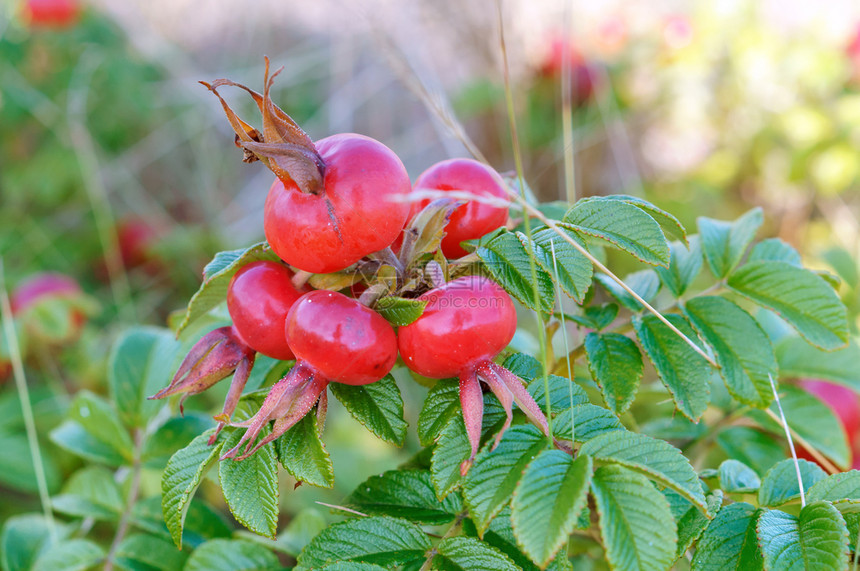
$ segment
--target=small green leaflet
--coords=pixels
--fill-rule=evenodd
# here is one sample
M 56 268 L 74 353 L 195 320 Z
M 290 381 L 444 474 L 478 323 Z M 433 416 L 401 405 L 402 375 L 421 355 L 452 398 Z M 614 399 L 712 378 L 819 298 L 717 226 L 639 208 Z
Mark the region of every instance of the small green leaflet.
M 576 405 L 563 411 L 557 415 L 553 423 L 553 429 L 555 437 L 571 441 L 571 415 L 575 423 L 575 435 L 573 439 L 577 442 L 586 442 L 604 433 L 626 430 L 616 415 L 604 408 L 588 403 Z
M 763 477 L 758 493 L 759 505 L 772 507 L 779 506 L 800 496 L 800 492 L 794 460 L 790 458 L 782 461 L 773 466 Z M 803 483 L 804 489 L 808 489 L 818 482 L 826 478 L 826 474 L 818 465 L 803 459 L 797 459 Z
M 628 287 L 640 297 L 651 304 L 659 291 L 660 283 L 658 275 L 653 269 L 646 269 L 626 275 L 623 280 Z M 639 312 L 644 309 L 643 305 L 607 274 L 599 273 L 594 277 L 621 305 L 634 312 Z
M 563 292 L 580 304 L 583 303 L 586 293 L 591 283 L 593 267 L 588 258 L 550 228 L 544 228 L 533 234 L 533 248 L 536 260 L 542 269 L 552 276 Z M 574 232 L 560 228 L 569 237 L 585 248 L 585 244 Z
M 265 546 L 247 540 L 237 539 L 214 539 L 203 544 L 192 553 L 184 567 L 184 571 L 234 571 L 238 569 L 253 570 L 263 570 L 280 568 L 277 556 Z
M 50 521 L 41 514 L 18 514 L 5 520 L 0 535 L 0 569 L 7 571 L 25 571 L 30 570 L 37 556 L 42 552 L 47 550 L 57 541 L 64 540 L 72 531 L 71 526 L 67 526 L 56 520 Z M 51 536 L 55 533 L 56 537 Z
M 114 479 L 114 474 L 106 468 L 99 466 L 90 466 L 79 470 L 72 475 L 65 484 L 61 494 L 51 499 L 53 509 L 65 514 L 84 518 L 89 517 L 99 520 L 117 520 L 123 509 L 124 505 L 120 490 Z
M 584 345 L 588 359 L 588 365 L 593 379 L 599 384 L 605 403 L 614 413 L 621 414 L 629 408 L 635 398 L 644 369 L 641 353 L 636 345 L 629 337 L 616 333 L 601 334 L 592 332 L 587 335 Z
M 860 348 L 856 340 L 852 339 L 847 347 L 829 352 L 814 347 L 798 336 L 786 336 L 776 344 L 775 351 L 780 373 L 783 377 L 808 378 L 827 380 L 843 385 L 852 389 L 856 392 L 860 392 L 860 369 L 857 365 L 860 361 Z
M 686 229 L 675 216 L 668 212 L 641 198 L 629 195 L 619 194 L 615 195 L 609 195 L 603 198 L 610 200 L 618 200 L 636 206 L 646 212 L 659 223 L 664 232 L 686 243 L 687 238 Z
M 331 488 L 334 484 L 334 471 L 331 459 L 320 437 L 317 413 L 316 409 L 313 409 L 283 435 L 274 442 L 278 459 L 287 471 L 298 481 L 325 488 Z
M 550 313 L 554 304 L 554 288 L 551 276 L 535 262 L 537 283 L 533 283 L 530 259 L 532 255 L 518 235 L 508 232 L 502 232 L 477 249 L 477 254 L 498 284 L 528 308 L 545 313 Z M 535 295 L 535 287 L 538 293 L 537 301 Z
M 681 557 L 699 538 L 722 507 L 723 497 L 723 492 L 720 490 L 716 490 L 707 496 L 707 511 L 704 513 L 694 506 L 685 501 L 685 504 L 690 507 L 677 519 L 678 536 L 677 557 Z
M 424 446 L 429 446 L 434 442 L 445 427 L 460 411 L 459 386 L 457 381 L 444 379 L 438 381 L 430 390 L 425 400 L 420 413 L 417 425 L 417 429 L 420 443 Z
M 580 200 L 565 214 L 563 227 L 585 235 L 599 238 L 632 255 L 641 261 L 653 265 L 668 267 L 670 259 L 668 244 L 659 224 L 647 212 L 629 203 L 601 197 Z
M 751 467 L 758 474 L 764 474 L 775 464 L 785 458 L 785 451 L 782 444 L 770 435 L 760 430 L 744 426 L 733 426 L 720 431 L 715 438 L 716 442 L 728 457 L 736 459 Z
M 495 571 L 519 571 L 519 567 L 514 564 L 507 556 L 495 548 L 490 546 L 474 537 L 458 536 L 447 538 L 442 540 L 437 547 L 438 554 L 435 563 L 440 566 L 432 568 L 444 569 L 448 571 L 471 571 L 481 569 L 491 569 Z
M 392 296 L 387 296 L 377 300 L 374 309 L 394 326 L 399 327 L 408 325 L 420 318 L 428 302 L 416 299 L 408 299 Z
M 757 474 L 748 466 L 737 460 L 729 459 L 722 462 L 719 467 L 718 471 L 720 483 L 720 488 L 727 493 L 752 493 L 758 491 L 761 485 L 761 480 Z
M 219 252 L 204 269 L 203 283 L 196 293 L 192 297 L 187 307 L 184 317 L 177 327 L 176 334 L 178 335 L 192 322 L 208 312 L 226 299 L 227 289 L 232 278 L 241 267 L 251 262 L 264 260 L 279 262 L 279 259 L 264 241 L 248 248 Z
M 764 511 L 759 518 L 757 532 L 764 558 L 765 569 L 796 569 L 810 571 L 848 569 L 849 537 L 844 519 L 837 509 L 828 502 L 814 502 L 801 509 L 799 517 L 775 510 Z
M 728 276 L 728 287 L 764 307 L 772 310 L 789 323 L 810 343 L 825 350 L 833 350 L 845 346 L 849 338 L 846 309 L 831 286 L 815 273 L 784 262 L 770 261 L 749 262 Z
M 790 245 L 778 238 L 770 238 L 757 243 L 752 249 L 746 262 L 763 261 L 782 261 L 798 267 L 802 267 L 802 262 L 800 254 Z
M 277 464 L 273 445 L 269 444 L 261 448 L 251 456 L 241 461 L 226 459 L 219 463 L 219 477 L 226 502 L 232 514 L 243 526 L 256 533 L 274 539 L 277 530 L 278 508 L 278 487 Z M 224 443 L 224 448 L 229 450 L 236 446 L 244 431 L 240 429 L 227 434 Z M 260 435 L 260 439 L 268 434 L 268 430 L 263 430 Z
M 120 569 L 141 569 L 165 571 L 171 571 L 184 568 L 188 554 L 179 550 L 168 540 L 150 535 L 137 533 L 126 536 L 118 546 L 114 558 L 115 562 Z
M 669 568 L 675 559 L 677 536 L 675 524 L 666 498 L 643 476 L 618 465 L 600 466 L 595 472 L 592 481 L 592 490 L 599 515 L 600 529 L 610 568 L 621 571 L 663 571 Z
M 341 383 L 331 383 L 329 386 L 332 392 L 350 413 L 353 417 L 379 438 L 398 446 L 403 446 L 406 434 L 407 424 L 403 417 L 403 402 L 401 393 L 393 376 L 389 374 L 380 380 L 370 384 L 358 386 L 348 385 Z
M 757 571 L 763 569 L 763 562 L 758 547 L 756 528 L 759 517 L 762 511 L 747 503 L 739 502 L 724 506 L 705 530 L 698 542 L 692 562 L 692 570 L 697 571 Z
M 671 259 L 669 268 L 657 267 L 656 271 L 662 282 L 675 298 L 680 298 L 700 273 L 703 262 L 703 257 L 699 235 L 691 235 L 689 239 L 689 249 L 682 242 L 674 241 L 669 244 Z
M 114 452 L 120 455 L 130 463 L 132 459 L 134 446 L 128 431 L 120 422 L 112 406 L 101 397 L 87 390 L 78 392 L 69 409 L 69 419 L 81 427 L 91 437 Z
M 807 501 L 812 502 L 823 500 L 837 502 L 841 500 L 860 500 L 860 471 L 854 470 L 848 472 L 838 473 L 819 480 L 813 486 L 805 482 L 805 486 L 808 488 L 807 495 Z
M 455 493 L 449 494 L 441 503 L 436 498 L 429 471 L 419 470 L 387 471 L 379 476 L 373 476 L 361 484 L 356 489 L 346 500 L 346 505 L 368 515 L 384 515 L 406 519 L 418 523 L 433 525 L 441 525 L 453 521 L 463 508 L 460 496 Z
M 697 219 L 703 252 L 710 268 L 715 277 L 722 278 L 729 274 L 740 261 L 747 247 L 755 236 L 763 221 L 762 208 L 755 207 L 733 222 L 721 221 L 703 217 Z
M 103 548 L 89 540 L 81 539 L 70 539 L 58 543 L 46 551 L 40 554 L 32 567 L 32 571 L 55 571 L 59 569 L 66 571 L 83 571 L 96 565 L 103 559 L 105 554 Z

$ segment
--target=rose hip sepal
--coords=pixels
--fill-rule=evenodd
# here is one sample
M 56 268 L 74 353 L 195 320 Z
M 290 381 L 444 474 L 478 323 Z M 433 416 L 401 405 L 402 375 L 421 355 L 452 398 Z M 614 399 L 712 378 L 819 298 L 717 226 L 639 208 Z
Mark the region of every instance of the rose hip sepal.
M 314 142 L 285 112 L 273 104 L 269 95 L 271 84 L 281 70 L 269 76 L 269 62 L 266 58 L 265 88 L 262 95 L 244 86 L 225 79 L 203 84 L 218 97 L 236 134 L 236 144 L 244 149 L 246 162 L 263 161 L 277 177 L 270 189 L 264 209 L 264 233 L 274 252 L 291 266 L 313 273 L 330 273 L 344 269 L 367 255 L 390 246 L 400 233 L 408 216 L 410 206 L 395 199 L 412 191 L 407 171 L 395 153 L 374 139 L 356 134 L 339 134 Z M 216 90 L 224 85 L 239 87 L 252 95 L 262 114 L 262 133 L 240 119 Z
M 364 385 L 380 380 L 392 369 L 397 357 L 397 340 L 392 326 L 377 313 L 355 300 L 337 292 L 318 290 L 303 295 L 291 308 L 285 323 L 286 338 L 297 359 L 296 365 L 272 387 L 258 412 L 249 421 L 233 424 L 248 429 L 236 446 L 221 458 L 245 459 L 266 444 L 278 438 L 305 416 L 325 393 L 326 388 L 331 381 L 354 385 Z M 273 419 L 275 422 L 271 433 L 254 445 L 261 430 Z
M 181 393 L 180 412 L 182 412 L 184 400 L 189 396 L 201 393 L 219 381 L 233 374 L 233 378 L 221 414 L 215 417 L 219 422 L 216 431 L 209 440 L 210 444 L 214 443 L 219 433 L 237 406 L 254 363 L 256 351 L 243 342 L 234 327 L 226 326 L 212 331 L 201 338 L 192 348 L 184 359 L 168 387 L 148 399 L 159 399 Z
M 512 419 L 512 402 L 516 402 L 530 420 L 548 434 L 548 423 L 543 413 L 518 377 L 492 360 L 512 339 L 516 329 L 516 312 L 510 296 L 499 286 L 487 278 L 476 276 L 466 276 L 454 280 L 419 297 L 427 304 L 421 317 L 410 325 L 398 329 L 399 351 L 407 367 L 418 374 L 433 378 L 459 377 L 460 397 L 464 420 L 471 448 L 471 457 L 461 465 L 461 474 L 465 475 L 471 465 L 478 450 L 483 416 L 483 396 L 479 381 L 483 381 L 497 397 L 505 410 L 507 418 L 501 431 L 497 435 L 493 446 L 497 445 Z

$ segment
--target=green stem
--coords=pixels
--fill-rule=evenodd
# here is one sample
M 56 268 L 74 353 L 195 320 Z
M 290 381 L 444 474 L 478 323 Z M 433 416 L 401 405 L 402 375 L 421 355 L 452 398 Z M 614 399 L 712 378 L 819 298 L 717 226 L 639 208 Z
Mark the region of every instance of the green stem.
M 135 444 L 132 468 L 132 478 L 131 485 L 125 507 L 120 519 L 116 532 L 111 544 L 105 563 L 104 571 L 112 571 L 114 566 L 114 559 L 117 550 L 129 529 L 131 513 L 136 503 L 139 492 L 142 468 L 142 452 L 145 439 L 144 432 L 140 429 L 136 429 L 134 436 L 134 444 Z

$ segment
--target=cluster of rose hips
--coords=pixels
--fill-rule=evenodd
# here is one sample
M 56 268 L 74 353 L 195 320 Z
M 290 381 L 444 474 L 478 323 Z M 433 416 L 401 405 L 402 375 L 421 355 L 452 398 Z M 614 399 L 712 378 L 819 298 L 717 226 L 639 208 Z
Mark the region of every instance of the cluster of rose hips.
M 228 287 L 227 306 L 234 325 L 212 331 L 199 341 L 184 360 L 170 385 L 152 398 L 199 393 L 233 373 L 233 377 L 218 430 L 226 424 L 248 428 L 238 444 L 223 456 L 241 460 L 285 433 L 325 397 L 329 382 L 363 386 L 386 377 L 399 356 L 411 371 L 430 378 L 459 377 L 463 415 L 474 459 L 480 440 L 483 409 L 482 381 L 499 399 L 511 421 L 513 401 L 547 433 L 546 418 L 519 378 L 492 361 L 510 343 L 516 328 L 516 312 L 510 296 L 493 281 L 479 275 L 464 275 L 446 282 L 443 264 L 467 255 L 460 242 L 481 237 L 506 223 L 508 209 L 475 201 L 409 200 L 413 187 L 403 165 L 395 153 L 378 141 L 356 134 L 337 134 L 314 143 L 289 116 L 272 103 L 268 93 L 276 73 L 269 77 L 268 61 L 263 95 L 226 79 L 204 84 L 219 98 L 247 162 L 263 161 L 276 175 L 264 207 L 264 232 L 272 251 L 284 262 L 260 261 L 247 264 L 236 273 Z M 507 197 L 503 179 L 490 168 L 470 159 L 453 159 L 433 165 L 416 180 L 415 188 L 443 191 L 456 190 L 499 198 Z M 258 352 L 276 359 L 297 361 L 290 371 L 270 389 L 258 412 L 245 423 L 230 422 Z M 386 265 L 395 270 L 394 284 L 357 284 L 342 291 L 359 295 L 358 299 L 337 291 L 309 288 L 301 276 L 338 273 L 366 277 L 361 268 Z M 378 299 L 394 292 L 398 297 L 415 298 L 426 303 L 419 318 L 397 330 L 372 307 Z M 237 86 L 252 95 L 262 114 L 262 132 L 252 127 L 237 116 L 218 92 L 219 86 Z M 422 222 L 439 209 L 445 213 L 439 231 L 445 234 L 430 253 L 419 246 Z M 260 432 L 273 421 L 272 431 L 257 441 Z M 472 458 L 460 468 L 466 473 Z

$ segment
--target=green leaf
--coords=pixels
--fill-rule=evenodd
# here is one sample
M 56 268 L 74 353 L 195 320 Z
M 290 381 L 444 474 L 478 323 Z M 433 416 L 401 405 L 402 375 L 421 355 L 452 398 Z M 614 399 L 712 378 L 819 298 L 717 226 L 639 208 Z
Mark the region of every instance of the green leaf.
M 203 544 L 192 553 L 184 567 L 184 571 L 234 571 L 238 570 L 257 571 L 270 569 L 274 570 L 280 567 L 277 556 L 271 551 L 263 546 L 246 540 L 228 539 L 214 539 Z
M 756 530 L 757 522 L 762 511 L 747 503 L 741 502 L 728 505 L 722 508 L 704 532 L 697 544 L 691 567 L 696 571 L 755 571 L 763 569 L 762 557 L 759 551 Z
M 114 467 L 122 465 L 126 461 L 123 456 L 111 446 L 94 437 L 77 422 L 67 421 L 50 432 L 50 440 L 63 449 L 83 458 L 88 461 L 105 464 Z M 8 446 L 3 449 L 8 449 Z
M 533 248 L 536 260 L 542 269 L 551 276 L 565 294 L 574 299 L 577 303 L 582 304 L 591 282 L 593 270 L 592 262 L 579 251 L 560 236 L 552 228 L 545 228 L 533 234 Z M 572 239 L 585 248 L 584 242 L 573 232 L 560 228 L 564 232 Z
M 716 441 L 728 457 L 736 459 L 751 467 L 759 474 L 763 474 L 775 464 L 785 458 L 785 452 L 783 446 L 771 436 L 753 428 L 742 426 L 733 426 L 722 430 L 717 434 Z
M 627 274 L 623 279 L 626 285 L 649 304 L 653 302 L 660 288 L 660 281 L 656 272 L 652 268 Z M 606 274 L 598 273 L 595 278 L 621 305 L 634 312 L 641 312 L 644 308 L 641 303 L 615 281 Z
M 846 309 L 831 286 L 816 274 L 785 262 L 764 261 L 747 263 L 729 276 L 727 283 L 728 287 L 764 307 L 772 310 L 794 327 L 809 343 L 826 350 L 832 350 L 845 346 L 849 338 Z
M 782 385 L 779 390 L 782 407 L 790 427 L 817 449 L 834 462 L 838 466 L 846 470 L 850 465 L 851 456 L 844 428 L 832 409 L 822 401 L 800 388 L 790 385 Z M 753 411 L 748 414 L 764 427 L 780 435 L 784 435 L 784 428 L 761 411 Z M 770 408 L 775 413 L 779 413 L 775 403 Z
M 0 536 L 0 568 L 4 571 L 27 571 L 31 569 L 33 563 L 40 554 L 49 549 L 53 543 L 52 536 L 52 528 L 57 535 L 55 540 L 61 540 L 65 538 L 70 530 L 58 521 L 48 521 L 42 514 L 22 514 L 12 516 L 4 522 Z
M 675 559 L 677 536 L 675 525 L 666 498 L 643 476 L 619 466 L 601 466 L 595 471 L 591 486 L 599 516 L 600 528 L 610 568 L 624 571 L 662 571 L 669 568 Z
M 763 221 L 762 209 L 757 207 L 749 211 L 733 222 L 722 221 L 703 217 L 697 219 L 698 228 L 704 254 L 710 268 L 715 277 L 724 278 L 735 268 L 740 261 L 747 247 L 754 238 Z
M 295 515 L 285 529 L 280 533 L 276 541 L 277 547 L 274 547 L 296 558 L 301 551 L 317 535 L 328 526 L 325 518 L 318 510 L 311 508 L 305 508 Z
M 178 451 L 170 458 L 162 476 L 162 508 L 165 523 L 177 547 L 182 548 L 182 534 L 185 518 L 191 501 L 206 471 L 216 460 L 223 445 L 220 441 L 211 446 L 208 445 L 208 439 L 214 431 L 210 430 L 197 437 L 186 447 Z
M 573 322 L 583 327 L 593 329 L 598 331 L 603 329 L 609 325 L 617 316 L 619 311 L 619 305 L 612 303 L 596 306 L 584 306 L 582 315 L 577 315 L 563 314 L 565 319 Z
M 626 430 L 616 415 L 606 409 L 589 403 L 577 405 L 564 411 L 557 415 L 553 422 L 553 430 L 556 437 L 566 440 L 574 440 L 578 442 L 586 442 L 604 433 Z M 573 418 L 575 435 L 571 435 L 571 417 Z
M 15 429 L 0 429 L 0 483 L 13 489 L 29 493 L 38 493 L 38 488 L 35 470 L 28 439 L 23 429 L 19 429 L 14 432 L 8 432 Z M 60 486 L 63 476 L 56 460 L 43 447 L 40 454 L 46 482 L 49 492 L 55 492 Z
M 157 393 L 172 376 L 175 360 L 179 351 L 180 344 L 169 330 L 150 327 L 135 327 L 125 331 L 114 344 L 108 362 L 108 383 L 111 399 L 115 404 L 124 423 L 129 426 L 142 428 L 164 406 L 163 402 L 147 400 L 147 397 Z
M 653 265 L 668 267 L 670 259 L 668 244 L 659 224 L 647 213 L 636 206 L 627 203 L 601 197 L 579 200 L 566 214 L 563 221 L 569 225 L 565 227 L 583 234 L 604 240 L 644 262 Z
M 683 295 L 699 274 L 703 263 L 703 257 L 699 235 L 692 235 L 689 240 L 689 248 L 679 241 L 674 241 L 669 244 L 671 259 L 669 268 L 657 267 L 656 271 L 661 281 L 676 299 Z
M 424 446 L 429 446 L 437 439 L 447 424 L 460 413 L 461 407 L 459 397 L 459 386 L 457 380 L 439 380 L 430 390 L 424 402 L 418 419 L 417 428 L 420 443 Z
M 723 495 L 722 490 L 717 490 L 707 496 L 707 512 L 704 513 L 694 506 L 685 501 L 685 504 L 689 507 L 677 521 L 678 535 L 678 543 L 676 556 L 680 558 L 699 538 L 722 507 Z
M 808 503 L 824 500 L 834 502 L 847 499 L 852 500 L 860 500 L 860 471 L 854 470 L 831 475 L 819 480 L 814 484 L 810 486 L 807 482 L 803 482 L 808 489 L 806 494 Z
M 177 450 L 186 446 L 196 437 L 203 432 L 213 427 L 212 417 L 200 414 L 186 414 L 185 416 L 171 418 L 156 430 L 154 434 L 146 440 L 142 454 L 142 459 L 147 467 L 158 469 L 164 467 L 169 459 Z
M 458 494 L 450 494 L 440 503 L 436 498 L 429 471 L 408 470 L 410 471 L 389 471 L 377 476 L 373 476 L 358 486 L 346 501 L 347 505 L 363 513 L 370 515 L 387 515 L 430 525 L 439 525 L 451 522 L 462 510 L 462 503 Z
M 758 495 L 759 504 L 763 506 L 776 507 L 801 496 L 798 484 L 796 468 L 793 459 L 789 458 L 777 463 L 767 472 L 762 480 Z M 798 459 L 798 463 L 804 488 L 805 489 L 824 479 L 827 475 L 818 465 L 803 459 Z
M 712 347 L 723 378 L 730 394 L 741 403 L 760 408 L 766 408 L 774 399 L 769 377 L 778 378 L 778 367 L 769 338 L 752 316 L 730 300 L 717 296 L 703 296 L 689 300 L 685 306 L 684 311 L 689 320 L 705 341 Z
M 355 561 L 379 565 L 387 568 L 391 568 L 424 558 L 424 554 L 431 546 L 429 539 L 419 527 L 405 520 L 379 516 L 350 520 L 332 525 L 315 537 L 300 554 L 298 560 L 299 565 L 306 568 L 315 568 L 339 561 Z
M 66 571 L 83 571 L 96 565 L 103 559 L 105 554 L 102 548 L 89 540 L 81 539 L 73 539 L 62 541 L 48 549 L 39 556 L 32 567 L 32 571 L 55 571 L 59 569 Z
M 443 539 L 437 547 L 438 554 L 433 567 L 435 569 L 443 569 L 447 571 L 470 571 L 480 569 L 491 569 L 495 571 L 519 571 L 519 567 L 504 554 L 500 551 L 473 537 L 459 536 Z
M 188 555 L 179 550 L 170 542 L 160 538 L 143 534 L 134 534 L 126 537 L 119 545 L 114 557 L 117 567 L 131 571 L 150 571 L 154 570 L 169 571 L 183 568 Z
M 544 568 L 560 549 L 573 529 L 586 502 L 592 475 L 592 460 L 586 455 L 581 455 L 575 460 L 568 454 L 559 450 L 543 450 L 527 467 L 515 489 L 511 505 L 513 530 L 525 553 L 540 567 Z
M 100 442 L 108 446 L 130 463 L 132 461 L 134 445 L 128 432 L 118 419 L 115 411 L 104 399 L 86 390 L 78 392 L 69 409 L 69 418 L 80 425 L 87 433 Z
M 462 415 L 458 415 L 442 430 L 434 448 L 431 459 L 431 478 L 437 497 L 441 501 L 461 485 L 460 465 L 471 456 L 471 450 Z
M 641 354 L 635 343 L 628 337 L 615 333 L 600 334 L 592 332 L 587 335 L 584 345 L 588 359 L 588 364 L 592 377 L 599 384 L 605 403 L 614 413 L 621 414 L 629 408 L 636 396 L 644 368 Z
M 583 444 L 579 453 L 591 456 L 598 465 L 608 463 L 619 464 L 643 474 L 676 491 L 704 511 L 707 507 L 701 485 L 693 468 L 680 451 L 666 442 L 633 432 L 621 431 L 613 431 L 596 437 Z
M 231 280 L 241 267 L 255 261 L 267 260 L 276 262 L 280 261 L 265 241 L 248 248 L 219 252 L 214 258 L 204 269 L 203 283 L 190 300 L 183 319 L 176 330 L 177 336 L 191 323 L 208 312 L 219 304 L 225 301 L 228 287 Z
M 802 267 L 802 262 L 800 254 L 790 245 L 778 238 L 770 238 L 757 243 L 752 249 L 746 262 L 763 261 L 782 261 L 798 267 Z
M 565 377 L 554 375 L 547 375 L 547 382 L 549 386 L 551 411 L 554 413 L 562 411 L 576 405 L 588 402 L 588 396 L 582 387 Z M 546 405 L 546 386 L 543 377 L 538 377 L 531 381 L 527 387 L 528 392 L 543 410 Z
M 761 480 L 754 470 L 745 464 L 737 460 L 729 459 L 721 463 L 718 470 L 721 489 L 728 493 L 752 493 L 758 491 L 761 485 Z
M 533 380 L 542 375 L 542 368 L 540 362 L 530 355 L 523 353 L 517 353 L 508 357 L 504 362 L 503 366 L 522 379 L 529 381 Z
M 207 540 L 218 538 L 230 537 L 233 532 L 233 526 L 229 525 L 220 512 L 216 511 L 199 498 L 190 502 L 183 524 L 182 535 L 182 542 L 184 547 L 196 548 Z M 157 495 L 138 501 L 134 506 L 132 510 L 131 522 L 136 528 L 165 539 L 173 539 L 164 521 L 161 496 Z
M 554 289 L 551 277 L 535 263 L 537 282 L 532 281 L 530 258 L 532 255 L 523 243 L 525 236 L 504 232 L 493 238 L 477 249 L 476 253 L 499 285 L 528 308 L 545 313 L 550 313 L 554 304 Z M 535 287 L 539 294 L 536 306 Z
M 53 508 L 60 513 L 84 518 L 89 517 L 99 520 L 112 520 L 118 518 L 123 509 L 124 505 L 120 490 L 111 471 L 103 467 L 97 466 L 90 466 L 77 471 L 69 479 L 64 486 L 61 494 L 52 498 L 51 503 Z
M 278 477 L 274 446 L 268 445 L 261 448 L 250 457 L 240 461 L 229 459 L 219 462 L 219 476 L 226 503 L 236 520 L 251 531 L 264 536 L 274 538 L 277 530 L 278 510 Z M 229 450 L 236 446 L 244 433 L 241 429 L 228 434 L 224 442 L 224 447 Z M 263 429 L 259 438 L 263 437 L 269 432 Z
M 653 315 L 634 318 L 633 324 L 640 342 L 649 357 L 661 379 L 673 396 L 677 409 L 694 422 L 699 419 L 706 409 L 710 399 L 710 386 L 717 373 L 704 358 L 693 350 L 688 344 L 666 325 Z M 694 342 L 698 339 L 696 334 L 684 318 L 675 314 L 665 315 L 667 320 Z
M 779 364 L 779 369 L 781 377 L 808 378 L 828 380 L 848 387 L 856 392 L 860 392 L 860 368 L 856 367 L 860 359 L 860 347 L 853 338 L 847 347 L 830 352 L 826 352 L 811 345 L 798 336 L 787 336 L 780 340 L 775 349 L 776 357 Z
M 379 381 L 367 385 L 355 386 L 332 382 L 329 386 L 333 393 L 355 419 L 380 438 L 398 446 L 402 446 L 405 440 L 407 424 L 403 417 L 403 400 L 399 389 L 393 376 L 388 374 Z
M 828 569 L 848 569 L 848 534 L 844 520 L 840 513 L 828 502 L 812 503 L 801 509 L 799 517 L 784 512 L 773 510 L 766 511 L 759 517 L 757 532 L 764 558 L 765 569 L 799 569 L 813 571 Z
M 533 457 L 548 446 L 546 437 L 533 425 L 521 425 L 508 428 L 495 451 L 486 446 L 476 457 L 474 463 L 466 477 L 463 487 L 463 495 L 471 516 L 478 530 L 479 535 L 483 535 L 491 521 L 509 501 L 526 467 Z
M 334 471 L 332 462 L 323 442 L 320 437 L 318 420 L 316 410 L 313 409 L 276 441 L 275 445 L 278 459 L 284 467 L 296 480 L 320 487 L 331 488 L 334 484 Z
M 629 195 L 618 194 L 603 197 L 610 200 L 619 200 L 632 205 L 636 206 L 646 212 L 659 223 L 664 232 L 686 243 L 687 238 L 686 229 L 675 216 L 668 212 L 641 198 Z
M 392 296 L 379 298 L 375 305 L 374 309 L 394 326 L 398 327 L 408 325 L 420 318 L 428 302 L 416 299 L 408 299 Z

